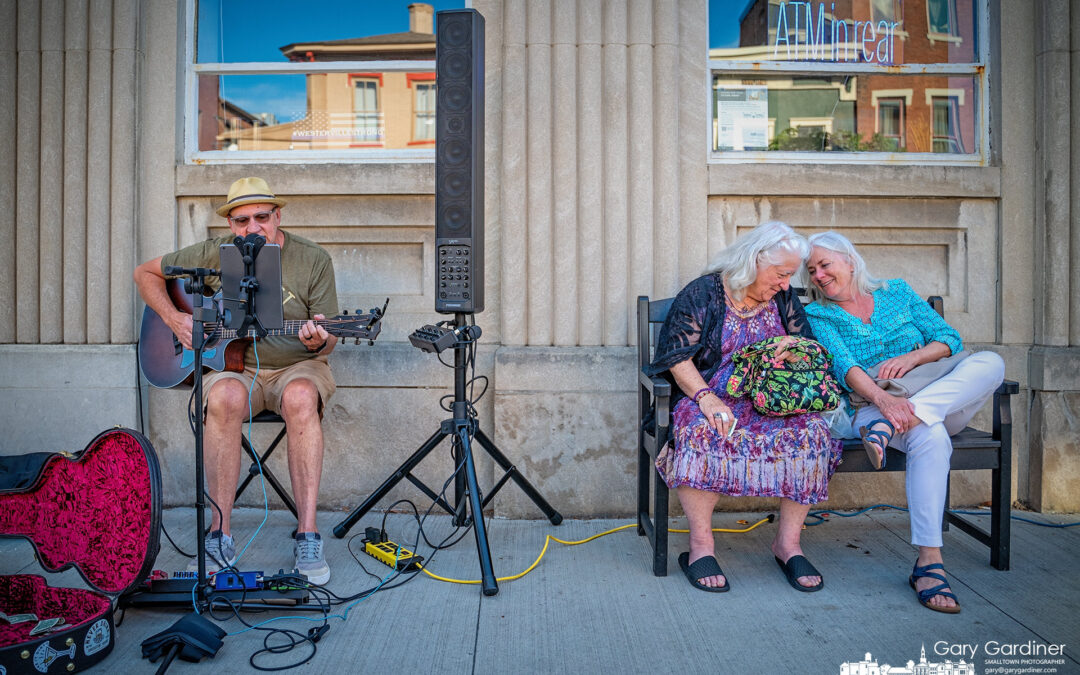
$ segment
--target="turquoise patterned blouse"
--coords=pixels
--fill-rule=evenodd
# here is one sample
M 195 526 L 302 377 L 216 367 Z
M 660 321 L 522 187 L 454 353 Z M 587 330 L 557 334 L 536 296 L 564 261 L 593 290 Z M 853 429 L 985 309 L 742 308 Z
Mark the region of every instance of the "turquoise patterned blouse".
M 834 304 L 823 305 L 816 302 L 807 305 L 805 309 L 813 331 L 819 341 L 833 354 L 833 375 L 846 390 L 852 390 L 846 381 L 846 374 L 853 367 L 868 368 L 880 362 L 922 347 L 933 341 L 945 343 L 954 355 L 963 349 L 960 335 L 938 315 L 926 300 L 918 296 L 902 278 L 887 281 L 887 287 L 873 291 L 874 308 L 869 325 Z

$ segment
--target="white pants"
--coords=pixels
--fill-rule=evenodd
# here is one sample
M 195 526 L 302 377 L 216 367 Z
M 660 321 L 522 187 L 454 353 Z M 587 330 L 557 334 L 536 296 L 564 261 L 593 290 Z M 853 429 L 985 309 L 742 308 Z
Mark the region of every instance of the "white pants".
M 996 353 L 985 351 L 968 356 L 948 374 L 917 393 L 909 399 L 922 423 L 904 433 L 894 435 L 890 445 L 906 453 L 906 489 L 909 512 L 912 544 L 917 546 L 942 547 L 942 524 L 952 448 L 949 436 L 963 429 L 974 415 L 991 396 L 1004 377 L 1004 362 Z M 870 405 L 858 410 L 853 424 L 856 430 L 883 416 L 876 406 Z

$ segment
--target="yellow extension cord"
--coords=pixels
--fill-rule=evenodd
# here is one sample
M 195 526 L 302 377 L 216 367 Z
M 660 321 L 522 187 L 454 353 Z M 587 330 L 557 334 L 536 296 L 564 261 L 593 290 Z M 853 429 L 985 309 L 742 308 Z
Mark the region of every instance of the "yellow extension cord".
M 587 543 L 601 537 L 630 528 L 637 527 L 636 523 L 632 523 L 599 533 L 579 541 L 565 541 L 546 534 L 545 543 L 537 559 L 526 569 L 521 573 L 511 576 L 497 578 L 498 582 L 510 581 L 522 578 L 533 570 L 540 562 L 544 556 L 551 541 L 557 542 L 564 545 L 573 546 Z M 426 575 L 440 581 L 459 584 L 480 584 L 481 580 L 462 580 L 443 577 L 433 573 L 421 565 L 421 569 Z M 772 516 L 764 518 L 744 529 L 713 528 L 711 532 L 736 533 L 746 533 L 771 520 Z M 689 533 L 688 529 L 668 529 L 668 533 Z

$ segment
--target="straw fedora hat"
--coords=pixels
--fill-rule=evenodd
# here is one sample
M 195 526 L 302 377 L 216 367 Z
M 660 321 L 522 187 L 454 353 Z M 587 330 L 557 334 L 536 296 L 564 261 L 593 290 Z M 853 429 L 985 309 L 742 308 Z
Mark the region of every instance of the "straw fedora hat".
M 286 202 L 272 193 L 264 179 L 257 177 L 245 177 L 237 180 L 231 185 L 226 202 L 216 209 L 217 214 L 227 218 L 232 209 L 248 204 L 259 203 L 270 203 L 280 207 L 284 206 Z

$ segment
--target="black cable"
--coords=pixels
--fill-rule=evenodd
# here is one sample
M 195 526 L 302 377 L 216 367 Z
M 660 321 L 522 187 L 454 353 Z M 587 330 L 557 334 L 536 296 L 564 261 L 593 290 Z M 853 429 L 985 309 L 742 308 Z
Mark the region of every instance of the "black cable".
M 249 663 L 253 669 L 265 672 L 273 672 L 291 669 L 309 662 L 317 652 L 316 642 L 329 630 L 328 614 L 329 606 L 323 603 L 320 607 L 324 614 L 322 623 L 319 627 L 311 629 L 307 635 L 291 629 L 274 628 L 250 624 L 242 617 L 236 604 L 231 599 L 223 597 L 214 597 L 207 611 L 213 619 L 220 622 L 226 621 L 213 613 L 222 604 L 232 611 L 234 617 L 248 629 L 266 632 L 263 641 L 263 648 L 255 651 L 249 657 Z M 266 666 L 256 663 L 256 659 L 263 654 L 285 654 L 306 643 L 311 645 L 311 651 L 301 660 L 281 666 Z M 274 636 L 284 636 L 290 641 L 286 644 L 271 646 L 269 642 Z M 246 589 L 239 600 L 242 608 L 247 594 Z M 245 611 L 265 611 L 245 607 Z M 318 587 L 311 586 L 309 593 Z
M 196 554 L 191 554 L 186 552 L 179 547 L 171 537 L 168 533 L 163 520 L 161 524 L 161 529 L 166 538 L 176 551 L 185 557 L 190 559 L 196 557 Z
M 143 407 L 144 407 L 142 379 L 141 380 L 140 351 L 140 344 L 138 339 L 135 344 L 136 366 L 135 373 L 139 431 L 142 435 L 147 435 L 145 424 Z
M 361 535 L 358 532 L 348 539 L 346 543 L 347 549 L 350 554 L 361 568 L 368 576 L 381 581 L 382 578 L 368 570 L 352 548 L 352 543 L 354 539 Z
M 267 629 L 271 631 L 263 639 L 263 648 L 252 653 L 249 659 L 249 665 L 254 669 L 265 672 L 272 672 L 286 670 L 300 666 L 310 661 L 316 655 L 317 647 L 313 635 L 305 635 L 290 629 Z M 257 656 L 266 653 L 279 654 L 291 651 L 304 643 L 311 644 L 311 652 L 304 659 L 287 665 L 274 667 L 262 666 L 256 663 Z M 269 640 L 276 635 L 284 635 L 290 639 L 289 644 L 276 647 L 269 646 Z M 292 636 L 300 637 L 298 642 Z

